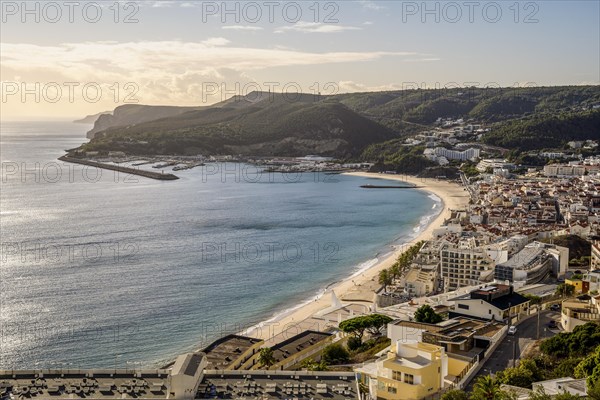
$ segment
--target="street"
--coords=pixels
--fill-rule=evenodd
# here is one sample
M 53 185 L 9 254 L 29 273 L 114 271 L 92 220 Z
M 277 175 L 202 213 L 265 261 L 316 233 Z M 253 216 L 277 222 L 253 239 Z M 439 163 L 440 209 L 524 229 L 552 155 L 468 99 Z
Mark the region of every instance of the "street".
M 509 367 L 513 367 L 513 353 L 519 359 L 528 346 L 535 342 L 537 338 L 538 318 L 535 315 L 517 326 L 517 332 L 514 336 L 508 335 L 505 338 L 492 355 L 486 360 L 484 365 L 478 373 L 471 381 L 466 390 L 472 390 L 472 386 L 478 377 L 488 374 L 494 374 Z M 549 330 L 548 323 L 552 320 L 559 322 L 560 316 L 560 312 L 545 310 L 540 313 L 539 323 L 540 339 L 555 336 L 561 329 L 557 329 Z

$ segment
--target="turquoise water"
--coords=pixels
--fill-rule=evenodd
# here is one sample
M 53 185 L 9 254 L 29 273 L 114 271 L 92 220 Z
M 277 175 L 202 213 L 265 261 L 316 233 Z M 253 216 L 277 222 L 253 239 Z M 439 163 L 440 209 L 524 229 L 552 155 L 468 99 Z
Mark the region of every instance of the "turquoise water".
M 339 175 L 307 174 L 300 176 L 259 173 L 254 167 L 240 164 L 216 164 L 175 173 L 182 179 L 166 182 L 126 176 L 57 162 L 56 158 L 84 141 L 87 125 L 55 122 L 51 123 L 3 123 L 1 133 L 2 186 L 0 192 L 0 221 L 2 248 L 0 275 L 0 368 L 157 366 L 185 351 L 201 347 L 221 335 L 244 330 L 320 293 L 325 287 L 373 263 L 375 258 L 390 251 L 392 244 L 409 240 L 433 212 L 436 202 L 425 193 L 415 190 L 366 190 L 358 187 L 373 180 Z

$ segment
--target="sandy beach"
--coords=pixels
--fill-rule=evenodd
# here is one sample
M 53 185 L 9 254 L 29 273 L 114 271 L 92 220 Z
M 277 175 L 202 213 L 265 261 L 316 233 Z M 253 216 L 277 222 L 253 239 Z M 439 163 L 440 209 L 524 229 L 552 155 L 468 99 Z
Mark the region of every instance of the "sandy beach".
M 384 258 L 368 269 L 345 279 L 329 287 L 343 304 L 354 303 L 360 303 L 371 307 L 374 299 L 374 291 L 381 286 L 377 283 L 379 271 L 390 268 L 405 249 L 416 242 L 431 238 L 433 230 L 439 227 L 450 216 L 451 210 L 464 208 L 469 199 L 467 192 L 463 187 L 455 183 L 429 178 L 425 179 L 404 175 L 394 175 L 360 172 L 354 172 L 347 175 L 406 182 L 419 187 L 419 189 L 433 194 L 440 198 L 442 210 L 411 242 L 397 248 L 395 252 Z M 265 340 L 267 345 L 273 344 L 290 337 L 306 329 L 323 330 L 335 324 L 316 317 L 319 312 L 332 306 L 332 297 L 329 290 L 319 298 L 312 300 L 285 314 L 280 315 L 253 328 L 239 333 Z

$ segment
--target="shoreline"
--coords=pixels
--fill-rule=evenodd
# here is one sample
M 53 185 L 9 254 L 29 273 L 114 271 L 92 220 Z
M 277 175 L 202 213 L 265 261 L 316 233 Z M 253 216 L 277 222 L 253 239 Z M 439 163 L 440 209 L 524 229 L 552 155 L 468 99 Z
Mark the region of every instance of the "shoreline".
M 318 319 L 318 313 L 331 307 L 332 298 L 329 294 L 333 292 L 343 305 L 351 303 L 373 303 L 375 292 L 380 286 L 377 282 L 378 275 L 381 270 L 390 268 L 401 254 L 411 245 L 422 240 L 427 240 L 431 238 L 434 230 L 440 227 L 451 214 L 451 210 L 463 208 L 468 204 L 469 196 L 462 186 L 452 182 L 438 180 L 430 178 L 418 178 L 406 175 L 391 175 L 363 172 L 349 172 L 344 175 L 408 183 L 415 186 L 414 190 L 420 190 L 436 197 L 435 202 L 442 207 L 435 213 L 422 216 L 430 220 L 415 234 L 411 234 L 404 243 L 392 243 L 394 250 L 379 256 L 375 262 L 365 268 L 361 268 L 340 280 L 336 282 L 332 282 L 314 296 L 271 317 L 237 334 L 263 339 L 266 345 L 270 345 L 308 329 L 317 330 L 324 330 L 334 325 L 323 319 Z M 371 264 L 371 260 L 367 260 L 363 264 Z

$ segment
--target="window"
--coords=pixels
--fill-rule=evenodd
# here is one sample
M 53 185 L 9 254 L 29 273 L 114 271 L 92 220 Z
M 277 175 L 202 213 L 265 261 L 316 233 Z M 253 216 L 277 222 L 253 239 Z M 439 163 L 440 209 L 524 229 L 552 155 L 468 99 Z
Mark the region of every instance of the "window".
M 492 311 L 490 308 L 488 311 L 488 314 L 491 314 L 492 312 Z
M 413 384 L 414 382 L 414 376 L 410 374 L 404 374 L 404 382 L 409 384 Z
M 460 304 L 460 303 L 456 306 L 461 309 L 469 310 L 469 305 L 464 304 Z
M 393 379 L 398 381 L 402 381 L 401 374 L 401 372 L 397 371 L 392 371 L 392 377 Z
M 389 386 L 387 389 L 388 393 L 392 393 L 395 394 L 397 393 L 397 389 L 395 387 Z

